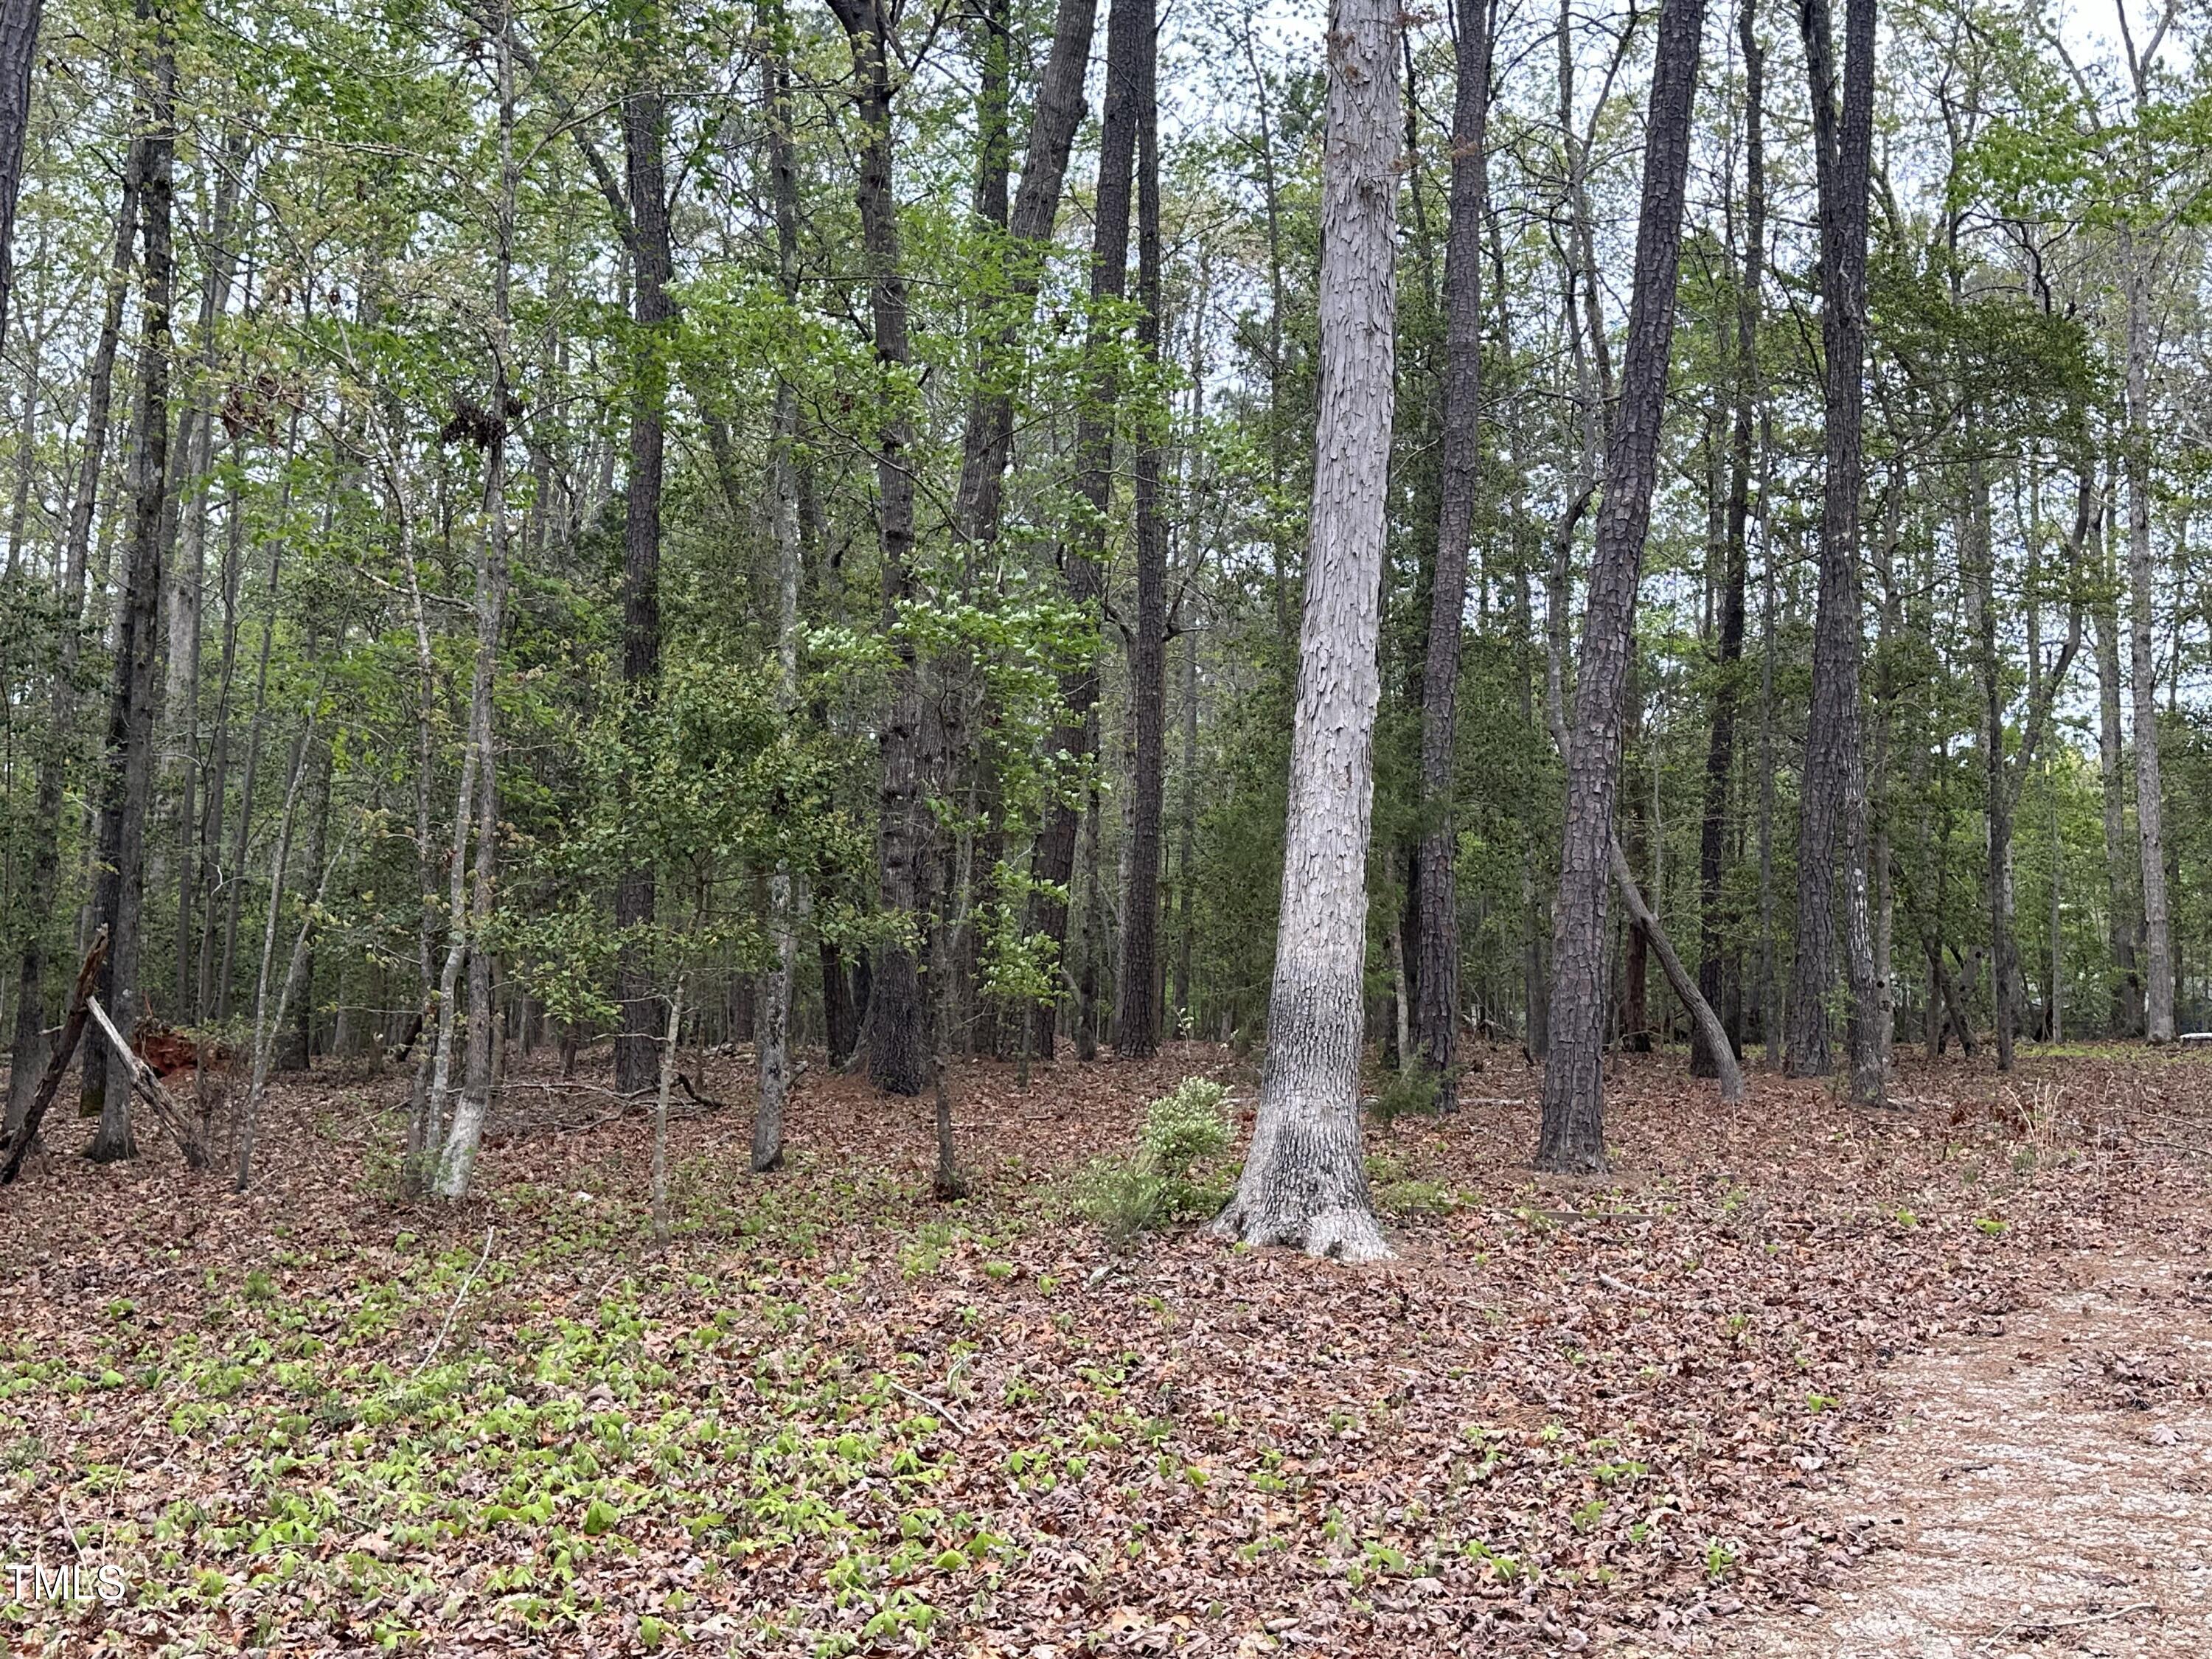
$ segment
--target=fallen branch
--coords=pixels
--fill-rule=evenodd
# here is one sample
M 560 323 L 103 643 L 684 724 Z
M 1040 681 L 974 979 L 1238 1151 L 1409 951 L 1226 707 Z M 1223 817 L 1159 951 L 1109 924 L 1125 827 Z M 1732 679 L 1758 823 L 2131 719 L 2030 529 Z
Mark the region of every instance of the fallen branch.
M 188 1167 L 197 1170 L 206 1166 L 207 1156 L 185 1114 L 166 1091 L 152 1067 L 134 1051 L 95 997 L 88 995 L 85 1005 L 125 1067 L 133 1091 L 147 1104 L 179 1148 Z
M 410 1374 L 410 1380 L 422 1372 L 442 1346 L 461 1305 L 477 1275 L 487 1261 L 495 1231 L 495 1227 L 488 1226 L 485 1240 L 478 1258 L 465 1278 L 434 1340 L 422 1359 Z
M 9 1147 L 4 1165 L 0 1165 L 0 1185 L 12 1183 L 68 1069 L 88 1019 L 91 992 L 107 949 L 109 932 L 104 924 L 97 933 L 77 976 L 67 1017 L 14 1143 Z M 19 1054 L 13 1062 L 21 1066 L 28 1057 Z
M 703 1096 L 696 1091 L 688 1075 L 679 1071 L 676 1074 L 675 1080 L 682 1088 L 685 1095 L 702 1109 L 712 1110 L 727 1109 L 728 1103 L 719 1099 Z

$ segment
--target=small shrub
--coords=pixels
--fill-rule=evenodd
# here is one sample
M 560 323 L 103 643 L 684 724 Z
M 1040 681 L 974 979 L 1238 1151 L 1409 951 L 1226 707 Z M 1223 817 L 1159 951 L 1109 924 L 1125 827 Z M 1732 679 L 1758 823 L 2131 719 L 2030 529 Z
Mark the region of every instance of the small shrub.
M 1114 1249 L 1124 1248 L 1144 1231 L 1210 1213 L 1227 1200 L 1226 1182 L 1202 1167 L 1227 1149 L 1232 1131 L 1222 1109 L 1229 1095 L 1225 1086 L 1206 1079 L 1186 1079 L 1172 1093 L 1151 1103 L 1134 1156 L 1097 1159 L 1078 1176 L 1075 1185 L 1076 1208 L 1102 1231 Z
M 1418 1063 L 1392 1074 L 1368 1108 L 1370 1117 L 1388 1130 L 1401 1117 L 1436 1115 L 1439 1094 L 1439 1079 L 1435 1072 Z

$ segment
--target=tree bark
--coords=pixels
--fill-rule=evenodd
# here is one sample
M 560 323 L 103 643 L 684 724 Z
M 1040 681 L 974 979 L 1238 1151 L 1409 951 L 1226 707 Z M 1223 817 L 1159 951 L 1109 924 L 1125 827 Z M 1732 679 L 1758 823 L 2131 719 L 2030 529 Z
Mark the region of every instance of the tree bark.
M 1123 1057 L 1147 1058 L 1158 1050 L 1160 1000 L 1158 933 L 1165 776 L 1165 652 L 1168 642 L 1166 529 L 1160 514 L 1162 446 L 1158 409 L 1143 408 L 1133 435 L 1133 500 L 1136 602 L 1128 641 L 1128 714 L 1131 735 L 1130 810 L 1115 1009 L 1116 1052 Z M 1161 356 L 1161 261 L 1157 90 L 1157 33 L 1153 0 L 1119 0 L 1138 39 L 1133 94 L 1138 130 L 1136 183 L 1139 256 L 1137 345 L 1140 356 L 1156 370 Z
M 1257 1127 L 1236 1192 L 1214 1224 L 1217 1233 L 1251 1243 L 1301 1246 L 1310 1254 L 1356 1261 L 1388 1254 L 1368 1190 L 1358 1119 L 1374 729 L 1380 694 L 1380 599 L 1395 375 L 1395 204 L 1400 146 L 1397 7 L 1389 0 L 1334 0 L 1330 18 L 1322 185 L 1322 264 L 1319 285 L 1320 398 L 1308 563 L 1296 694 L 1279 932 Z
M 455 933 L 468 943 L 469 998 L 466 1066 L 462 1092 L 442 1149 L 434 1191 L 450 1201 L 465 1196 L 489 1115 L 497 1079 L 493 963 L 487 938 L 495 908 L 498 831 L 494 691 L 507 569 L 507 416 L 512 392 L 510 289 L 520 175 L 514 149 L 516 105 L 512 7 L 502 6 L 495 34 L 500 168 L 492 277 L 492 414 L 484 445 L 483 512 L 475 575 L 476 650 L 470 702 L 469 753 L 473 758 L 477 843 L 465 921 L 459 913 L 459 866 L 465 847 L 469 768 L 465 766 L 456 845 Z M 452 1029 L 449 1002 L 442 1011 L 441 1066 L 447 1066 Z M 657 611 L 650 634 L 657 659 Z
M 168 471 L 175 59 L 167 25 L 142 0 L 139 21 L 153 22 L 152 58 L 143 79 L 142 328 L 130 483 L 131 510 L 124 596 L 118 615 L 106 744 L 100 784 L 99 866 L 94 909 L 95 921 L 108 927 L 112 943 L 95 994 L 127 1032 L 141 1013 L 145 836 L 153 761 L 161 589 L 161 530 Z M 88 1155 L 100 1162 L 134 1156 L 128 1085 L 110 1090 L 106 1054 L 88 1048 L 82 1069 L 83 1112 L 100 1118 Z
M 1663 417 L 1704 0 L 1666 0 L 1661 12 L 1650 107 L 1632 295 L 1620 402 L 1607 443 L 1567 765 L 1567 801 L 1557 912 L 1538 1167 L 1563 1172 L 1604 1169 L 1603 1075 L 1607 905 L 1626 687 L 1633 644 L 1634 610 Z
M 2126 400 L 2128 427 L 2124 465 L 2129 500 L 2128 570 L 2130 663 L 2143 946 L 2144 1036 L 2153 1044 L 2169 1043 L 2175 1038 L 2173 957 L 2164 848 L 2162 794 L 2154 643 L 2154 568 L 2151 545 L 2149 362 L 2153 349 L 2148 289 L 2154 261 L 2124 228 L 2122 248 L 2126 284 Z
M 1099 606 L 1104 600 L 1102 567 L 1111 494 L 1115 419 L 1119 387 L 1098 309 L 1126 295 L 1127 250 L 1138 131 L 1139 59 L 1149 60 L 1152 49 L 1148 33 L 1140 38 L 1139 10 L 1152 17 L 1151 0 L 1133 0 L 1109 13 L 1099 168 L 1094 198 L 1094 228 L 1091 275 L 1092 368 L 1075 433 L 1077 486 L 1088 507 L 1088 520 L 1071 529 L 1060 546 L 1060 559 L 1069 598 L 1080 607 Z M 1064 965 L 1070 958 L 1069 910 L 1088 811 L 1061 798 L 1049 805 L 1038 844 L 1039 874 L 1050 890 L 1037 903 L 1037 920 Z M 1062 679 L 1060 692 L 1066 714 L 1053 744 L 1082 767 L 1098 755 L 1097 708 L 1100 682 L 1095 646 L 1081 667 Z M 1082 933 L 1086 960 L 1079 966 L 1077 1016 L 1079 1054 L 1086 1060 L 1095 1050 L 1095 986 L 1097 930 L 1086 925 Z M 1038 1009 L 1033 1051 L 1048 1059 L 1053 1054 L 1056 1018 L 1051 1008 Z
M 659 568 L 665 424 L 668 395 L 667 337 L 674 311 L 666 289 L 672 277 L 672 256 L 663 158 L 666 123 L 665 101 L 659 85 L 659 14 L 656 4 L 640 7 L 632 21 L 633 84 L 622 100 L 635 340 L 630 368 L 631 416 L 624 517 L 623 670 L 624 690 L 640 707 L 653 699 L 660 672 Z M 647 944 L 632 931 L 650 929 L 656 910 L 656 876 L 650 863 L 642 860 L 617 880 L 615 924 L 625 935 L 617 976 L 623 1024 L 615 1041 L 615 1088 L 623 1094 L 645 1094 L 657 1085 L 660 1052 L 660 1000 L 653 994 Z
M 2105 577 L 2094 616 L 2100 689 L 2100 763 L 2108 898 L 2109 946 L 2112 966 L 2107 1030 L 2112 1036 L 2141 1036 L 2144 1030 L 2142 985 L 2136 945 L 2139 924 L 2134 876 L 2136 859 L 2127 836 L 2119 631 L 2112 560 L 2108 545 L 2103 557 Z M 2109 531 L 2109 511 L 2103 520 Z
M 880 738 L 878 901 L 887 933 L 875 950 L 867 1027 L 869 1077 L 885 1093 L 919 1096 L 928 1079 L 928 1033 L 916 951 L 922 936 L 921 751 L 922 708 L 915 646 L 896 628 L 902 609 L 913 596 L 911 560 L 915 541 L 913 477 L 907 457 L 915 441 L 906 383 L 911 357 L 907 288 L 902 268 L 896 202 L 892 191 L 891 19 L 887 0 L 831 0 L 853 55 L 861 131 L 856 191 L 879 382 L 876 450 L 883 628 L 895 640 L 890 701 Z
M 1455 39 L 1455 89 L 1443 290 L 1445 351 L 1442 392 L 1438 524 L 1423 669 L 1420 764 L 1422 828 L 1415 854 L 1416 942 L 1412 1030 L 1420 1064 L 1437 1079 L 1439 1111 L 1456 1109 L 1456 1050 L 1461 963 L 1455 864 L 1456 701 L 1473 517 L 1480 485 L 1482 237 L 1487 195 L 1486 141 L 1491 53 L 1491 0 L 1457 0 Z
M 128 295 L 144 159 L 143 135 L 129 146 L 100 327 L 88 373 L 86 430 L 65 542 L 60 598 L 61 634 L 49 699 L 48 743 L 40 758 L 27 872 L 29 891 L 54 892 L 59 874 L 59 836 L 66 781 L 65 754 L 77 720 L 76 677 L 82 647 L 87 557 L 110 416 L 114 363 Z M 7 1125 L 19 1127 L 28 1111 L 36 1076 L 30 1058 L 43 1049 L 46 945 L 45 928 L 34 920 L 25 927 L 20 956 Z
M 13 231 L 21 177 L 24 142 L 30 114 L 31 78 L 36 60 L 44 0 L 5 0 L 0 6 L 0 344 L 4 343 L 13 286 Z
M 791 1080 L 789 1028 L 798 952 L 799 880 L 787 862 L 773 871 L 769 884 L 772 963 L 763 978 L 757 1043 L 758 1095 L 750 1144 L 750 1169 L 757 1175 L 781 1166 L 784 1113 Z M 801 557 L 797 458 L 799 414 L 796 386 L 784 380 L 777 386 L 773 412 L 769 471 L 770 519 L 776 552 L 777 706 L 784 720 L 794 718 L 798 708 L 799 594 Z M 769 169 L 775 220 L 779 289 L 787 306 L 795 305 L 798 295 L 798 193 L 791 81 L 781 0 L 769 0 L 763 9 L 771 39 L 763 61 Z
M 1723 894 L 1747 617 L 1749 501 L 1756 416 L 1761 393 L 1758 348 L 1765 237 L 1765 205 L 1763 123 L 1765 52 L 1755 26 L 1755 0 L 1743 0 L 1739 15 L 1739 37 L 1744 60 L 1746 189 L 1743 253 L 1737 289 L 1734 399 L 1717 638 L 1713 721 L 1706 755 L 1699 846 L 1699 990 L 1716 1010 L 1729 1008 L 1723 1026 L 1732 1045 L 1739 1039 L 1729 989 L 1740 973 Z M 1718 1061 L 1700 1024 L 1693 1032 L 1689 1066 L 1692 1076 L 1717 1076 Z
M 1814 128 L 1820 232 L 1826 453 L 1813 698 L 1800 828 L 1797 940 L 1790 994 L 1788 1070 L 1795 1076 L 1822 1076 L 1830 1070 L 1827 997 L 1833 979 L 1838 871 L 1841 872 L 1851 1098 L 1859 1104 L 1880 1104 L 1885 1094 L 1879 1024 L 1888 1017 L 1887 995 L 1874 965 L 1867 875 L 1868 806 L 1861 739 L 1858 515 L 1863 479 L 1863 411 L 1869 189 L 1872 144 L 1875 0 L 1847 0 L 1840 114 L 1827 0 L 1799 0 Z

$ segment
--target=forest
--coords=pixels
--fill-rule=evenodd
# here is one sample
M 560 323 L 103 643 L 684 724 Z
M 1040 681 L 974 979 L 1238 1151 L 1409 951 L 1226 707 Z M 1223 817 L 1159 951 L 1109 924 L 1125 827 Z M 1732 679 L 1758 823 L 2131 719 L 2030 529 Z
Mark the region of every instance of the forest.
M 35 1650 L 964 1652 L 1917 1651 L 1864 1608 L 1939 1570 L 1838 1518 L 1937 1480 L 1891 1446 L 1911 1367 L 2013 1328 L 2076 1437 L 2212 1434 L 2189 1342 L 2212 1076 L 2212 15 L 2190 0 L 1461 0 L 1404 9 L 1382 0 L 0 0 L 0 1026 L 10 1059 L 0 1152 L 0 1622 Z M 1958 1639 L 2197 1641 L 2212 1595 L 2147 1544 L 2138 1589 L 2063 1607 L 1998 1576 Z M 2032 1515 L 1978 1511 L 2008 1561 L 2088 1501 L 2047 1468 Z M 2038 1323 L 2068 1285 L 2107 1312 L 2099 1370 Z M 2189 1477 L 2172 1549 L 2212 1536 L 2212 1477 Z

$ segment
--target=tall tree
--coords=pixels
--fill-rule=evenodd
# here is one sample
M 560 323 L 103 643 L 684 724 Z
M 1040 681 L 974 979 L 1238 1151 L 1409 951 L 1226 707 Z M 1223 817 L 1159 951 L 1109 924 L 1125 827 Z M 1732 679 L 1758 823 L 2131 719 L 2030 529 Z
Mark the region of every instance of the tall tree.
M 1744 64 L 1745 207 L 1743 240 L 1737 279 L 1732 417 L 1712 725 L 1706 756 L 1699 842 L 1700 992 L 1719 1011 L 1732 1042 L 1737 1036 L 1739 997 L 1730 995 L 1735 975 L 1723 898 L 1747 613 L 1749 497 L 1760 385 L 1758 346 L 1765 257 L 1764 48 L 1756 27 L 1756 0 L 1742 0 L 1737 27 Z M 1692 1076 L 1717 1076 L 1719 1066 L 1699 1028 L 1693 1032 L 1689 1060 Z
M 664 161 L 667 103 L 659 85 L 660 12 L 653 0 L 646 0 L 630 15 L 631 84 L 621 98 L 635 339 L 630 364 L 629 467 L 624 493 L 623 677 L 626 690 L 641 702 L 652 700 L 660 672 L 659 569 L 668 384 L 667 331 L 675 312 L 667 289 L 672 278 L 672 253 Z M 640 944 L 626 938 L 617 975 L 623 1024 L 615 1044 L 616 1088 L 624 1094 L 643 1094 L 657 1086 L 664 1018 Z M 618 930 L 650 927 L 656 908 L 655 874 L 649 864 L 642 862 L 618 877 L 614 906 Z
M 1127 629 L 1131 780 L 1115 1006 L 1115 1050 L 1125 1057 L 1147 1057 L 1158 1048 L 1160 1003 L 1158 934 L 1165 778 L 1165 653 L 1169 640 L 1166 527 L 1161 508 L 1163 410 L 1141 405 L 1133 434 L 1133 488 L 1135 614 Z M 1153 0 L 1118 0 L 1115 10 L 1130 9 L 1129 30 L 1139 39 L 1133 94 L 1137 127 L 1136 192 L 1139 250 L 1137 345 L 1140 356 L 1156 370 L 1161 350 L 1161 259 L 1156 21 Z
M 129 486 L 129 523 L 122 598 L 118 615 L 106 745 L 99 787 L 99 873 L 94 902 L 94 921 L 108 926 L 112 946 L 101 969 L 99 994 L 124 1032 L 130 1033 L 141 1011 L 146 823 L 149 804 L 158 683 L 162 529 L 168 474 L 176 58 L 169 21 L 142 0 L 137 13 L 149 62 L 143 76 L 141 329 Z M 88 1153 L 101 1162 L 134 1156 L 128 1079 L 111 1091 L 107 1051 L 94 1043 L 84 1052 L 82 1110 L 100 1120 Z
M 1607 441 L 1567 762 L 1567 803 L 1553 946 L 1539 1168 L 1587 1171 L 1604 1167 L 1603 1111 L 1607 907 L 1616 860 L 1613 826 L 1638 589 L 1665 404 L 1704 0 L 1666 0 L 1661 9 L 1649 111 L 1633 285 L 1619 404 Z
M 1869 189 L 1872 158 L 1875 0 L 1847 0 L 1840 113 L 1827 0 L 1800 0 L 1799 18 L 1807 58 L 1815 145 L 1823 311 L 1825 468 L 1811 712 L 1799 836 L 1796 954 L 1790 991 L 1788 1068 L 1796 1076 L 1824 1075 L 1829 1070 L 1828 997 L 1833 978 L 1838 869 L 1844 901 L 1843 941 L 1849 1000 L 1847 1034 L 1852 1099 L 1878 1105 L 1885 1096 L 1880 1022 L 1888 1018 L 1887 990 L 1875 977 L 1866 863 L 1869 811 L 1861 742 L 1859 514 L 1863 480 L 1863 421 Z
M 1089 289 L 1092 303 L 1089 379 L 1075 435 L 1077 487 L 1088 509 L 1085 520 L 1071 529 L 1060 551 L 1069 599 L 1087 608 L 1102 605 L 1104 598 L 1103 568 L 1108 514 L 1111 504 L 1115 423 L 1120 382 L 1109 338 L 1115 306 L 1126 296 L 1129 222 L 1136 155 L 1142 64 L 1153 50 L 1149 36 L 1150 0 L 1129 0 L 1109 11 L 1099 167 L 1093 203 L 1094 228 Z M 1073 893 L 1079 835 L 1097 811 L 1097 781 L 1089 782 L 1087 811 L 1063 798 L 1049 806 L 1037 849 L 1040 874 L 1050 890 Z M 1060 749 L 1081 763 L 1097 757 L 1099 674 L 1095 648 L 1061 687 L 1066 722 L 1055 738 Z M 1069 948 L 1068 906 L 1055 897 L 1047 897 L 1039 917 L 1063 960 Z M 1099 944 L 1096 927 L 1085 927 L 1087 958 L 1079 986 L 1091 987 Z M 1094 1018 L 1091 990 L 1079 994 L 1079 1042 L 1087 1047 Z M 1050 1055 L 1054 1021 L 1042 1012 L 1035 1048 Z
M 1423 675 L 1420 765 L 1423 825 L 1415 862 L 1416 950 L 1413 1033 L 1421 1064 L 1437 1079 L 1440 1109 L 1455 1107 L 1461 957 L 1453 805 L 1456 775 L 1456 711 L 1469 552 L 1480 478 L 1483 239 L 1487 193 L 1486 145 L 1492 12 L 1491 0 L 1457 0 L 1455 33 L 1455 88 L 1444 282 L 1445 356 L 1440 416 L 1441 443 L 1438 520 Z
M 14 282 L 13 262 L 14 227 L 20 189 L 24 141 L 30 114 L 31 76 L 36 60 L 44 0 L 0 0 L 0 343 L 4 342 Z
M 1400 150 L 1397 7 L 1389 0 L 1334 0 L 1329 22 L 1322 180 L 1318 420 L 1277 945 L 1257 1126 L 1235 1193 L 1214 1224 L 1218 1232 L 1250 1243 L 1297 1245 L 1314 1255 L 1357 1261 L 1388 1254 L 1368 1189 L 1358 1121 L 1367 902 L 1365 866 L 1372 802 L 1373 734 L 1380 692 L 1380 600 L 1395 363 L 1395 209 Z
M 897 204 L 893 193 L 892 33 L 891 0 L 830 0 L 852 52 L 861 136 L 856 191 L 878 372 L 874 438 L 884 629 L 894 640 L 890 704 L 879 738 L 882 766 L 878 799 L 878 896 L 888 932 L 873 952 L 870 1002 L 866 1018 L 869 1076 L 885 1092 L 918 1096 L 928 1078 L 929 1044 L 918 959 L 924 848 L 921 792 L 921 698 L 915 645 L 897 623 L 914 592 L 915 482 L 908 457 L 915 444 L 908 376 L 911 360 L 907 282 L 902 267 Z

